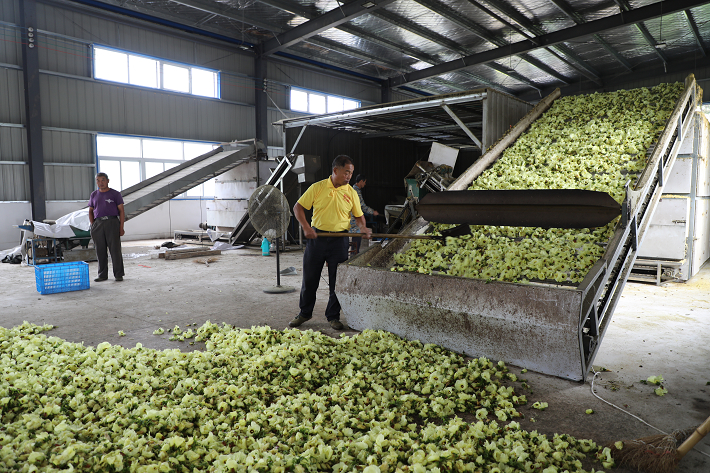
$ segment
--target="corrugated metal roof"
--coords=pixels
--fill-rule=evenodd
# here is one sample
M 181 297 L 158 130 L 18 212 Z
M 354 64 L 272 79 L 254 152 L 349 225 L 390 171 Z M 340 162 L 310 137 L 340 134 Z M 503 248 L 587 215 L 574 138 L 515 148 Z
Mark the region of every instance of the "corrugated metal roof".
M 258 47 L 276 36 L 287 33 L 295 34 L 306 26 L 315 25 L 320 27 L 315 35 L 310 32 L 282 51 L 288 54 L 333 65 L 383 80 L 399 78 L 390 85 L 401 86 L 410 72 L 422 71 L 406 82 L 412 87 L 434 94 L 456 90 L 455 82 L 464 87 L 484 85 L 515 94 L 590 81 L 600 88 L 626 74 L 632 79 L 636 70 L 651 63 L 669 67 L 680 61 L 710 55 L 710 3 L 702 0 L 683 0 L 659 2 L 651 0 L 507 0 L 397 0 L 382 7 L 364 8 L 344 23 L 327 23 L 325 13 L 352 5 L 334 0 L 99 0 L 105 3 L 157 14 L 192 27 L 209 29 Z M 504 48 L 547 34 L 562 31 L 570 34 L 559 44 L 530 46 L 525 52 L 506 52 Z M 620 15 L 620 11 L 642 17 L 639 22 L 601 30 L 591 29 L 589 24 Z M 662 17 L 649 10 L 663 3 Z M 480 56 L 494 51 L 497 56 L 491 60 Z

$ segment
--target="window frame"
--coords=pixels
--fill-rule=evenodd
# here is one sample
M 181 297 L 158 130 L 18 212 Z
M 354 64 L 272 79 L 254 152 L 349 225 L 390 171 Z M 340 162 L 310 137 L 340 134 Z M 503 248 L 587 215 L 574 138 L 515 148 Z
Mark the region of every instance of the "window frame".
M 99 172 L 103 172 L 101 165 L 101 161 L 117 161 L 119 164 L 119 169 L 121 174 L 118 179 L 109 175 L 109 179 L 114 181 L 118 180 L 121 185 L 123 182 L 123 162 L 135 162 L 139 163 L 139 183 L 147 180 L 146 163 L 162 163 L 164 171 L 166 165 L 177 166 L 195 157 L 187 158 L 185 154 L 185 144 L 190 143 L 202 144 L 211 146 L 213 150 L 221 144 L 217 142 L 190 140 L 182 140 L 171 138 L 154 137 L 137 135 L 123 135 L 108 133 L 96 133 L 94 142 L 96 161 L 96 168 Z M 129 139 L 136 139 L 140 140 L 140 157 L 116 156 L 101 156 L 98 151 L 100 137 L 120 138 Z M 144 157 L 144 140 L 157 141 L 168 141 L 181 143 L 182 159 L 162 159 L 154 157 Z M 203 182 L 194 188 L 172 198 L 176 200 L 212 200 L 217 196 L 205 196 L 205 185 L 208 182 Z M 193 192 L 199 187 L 201 195 L 188 195 L 189 192 Z M 124 191 L 124 186 L 120 185 L 115 187 L 120 191 Z
M 296 113 L 300 113 L 312 115 L 320 115 L 332 113 L 337 113 L 355 110 L 362 107 L 362 101 L 353 98 L 335 94 L 331 94 L 295 86 L 289 86 L 289 110 Z M 355 102 L 358 106 L 346 110 L 342 110 L 338 112 L 328 112 L 328 106 L 329 98 L 333 98 L 342 100 L 344 105 L 345 101 Z M 308 111 L 297 110 L 292 108 L 291 98 L 294 91 L 296 91 L 307 94 L 306 100 L 308 107 Z M 317 113 L 310 111 L 311 95 L 316 95 L 325 98 L 325 112 L 321 113 Z
M 94 80 L 130 86 L 150 90 L 167 92 L 204 98 L 221 100 L 221 71 L 196 65 L 161 58 L 133 52 L 99 44 L 91 44 L 91 73 Z M 118 80 L 114 80 L 97 76 L 96 50 L 98 49 L 126 55 L 127 75 L 127 81 Z M 130 57 L 132 56 L 152 60 L 157 62 L 157 86 L 153 87 L 130 83 L 131 78 L 130 69 Z M 164 65 L 187 69 L 188 75 L 188 92 L 184 92 L 180 90 L 170 89 L 164 86 Z M 193 69 L 210 72 L 214 75 L 214 96 L 199 94 L 193 92 Z

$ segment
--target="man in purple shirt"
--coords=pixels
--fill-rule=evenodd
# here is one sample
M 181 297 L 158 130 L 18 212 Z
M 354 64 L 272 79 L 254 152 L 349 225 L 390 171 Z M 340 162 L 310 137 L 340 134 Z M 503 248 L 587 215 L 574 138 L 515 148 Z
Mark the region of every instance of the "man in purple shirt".
M 97 173 L 96 180 L 98 190 L 92 192 L 89 202 L 89 216 L 91 224 L 91 234 L 96 250 L 99 265 L 98 276 L 94 281 L 99 282 L 108 280 L 108 260 L 107 249 L 111 256 L 113 272 L 116 281 L 123 281 L 124 269 L 120 238 L 125 234 L 124 227 L 125 220 L 124 203 L 120 192 L 108 187 L 109 180 L 106 173 Z

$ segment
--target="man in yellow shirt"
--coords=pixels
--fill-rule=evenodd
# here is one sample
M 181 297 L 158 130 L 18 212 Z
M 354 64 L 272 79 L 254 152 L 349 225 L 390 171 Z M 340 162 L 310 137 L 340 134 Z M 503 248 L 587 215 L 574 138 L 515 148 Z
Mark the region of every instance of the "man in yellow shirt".
M 311 318 L 316 300 L 316 293 L 324 263 L 328 264 L 330 294 L 325 314 L 332 328 L 340 331 L 345 327 L 340 321 L 340 305 L 335 294 L 336 277 L 338 264 L 347 260 L 349 237 L 317 237 L 317 233 L 333 233 L 348 232 L 350 225 L 350 212 L 355 218 L 358 226 L 366 239 L 370 238 L 371 230 L 367 227 L 358 196 L 354 189 L 349 185 L 354 169 L 353 161 L 346 155 L 338 155 L 333 162 L 331 176 L 310 186 L 293 207 L 294 215 L 300 224 L 307 239 L 303 260 L 303 277 L 299 303 L 300 313 L 288 324 L 293 328 L 299 326 Z M 313 208 L 313 212 L 311 225 L 306 219 L 305 211 Z

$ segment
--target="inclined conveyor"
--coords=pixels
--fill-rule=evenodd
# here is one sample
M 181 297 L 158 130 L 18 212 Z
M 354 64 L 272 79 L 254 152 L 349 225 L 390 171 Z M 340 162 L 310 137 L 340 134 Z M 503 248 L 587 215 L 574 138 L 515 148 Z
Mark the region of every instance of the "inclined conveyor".
M 266 148 L 260 140 L 247 140 L 224 144 L 210 152 L 190 160 L 128 188 L 122 191 L 126 220 L 133 218 L 175 197 L 200 184 L 244 163 L 258 158 L 260 153 L 266 154 Z
M 377 329 L 389 331 L 405 338 L 436 344 L 467 355 L 500 360 L 539 372 L 573 380 L 585 380 L 634 264 L 639 246 L 649 227 L 650 221 L 684 138 L 693 136 L 692 129 L 699 125 L 694 115 L 703 94 L 692 75 L 686 79 L 685 88 L 664 130 L 653 147 L 646 167 L 633 188 L 628 188 L 622 208 L 622 217 L 606 247 L 605 254 L 595 263 L 581 283 L 575 287 L 544 283 L 523 284 L 456 277 L 444 275 L 392 272 L 393 255 L 406 247 L 406 240 L 394 239 L 383 246 L 376 245 L 339 266 L 336 292 L 349 325 L 356 330 Z M 557 90 L 538 104 L 447 189 L 464 190 L 513 143 L 560 96 Z M 409 225 L 403 232 L 417 234 L 426 233 L 430 224 L 420 218 Z

